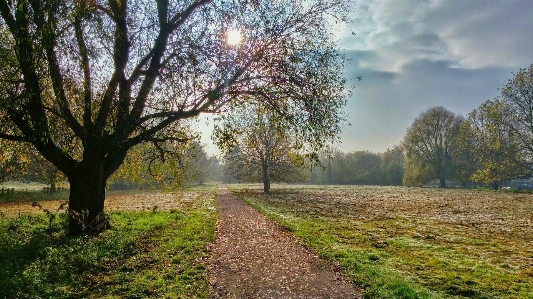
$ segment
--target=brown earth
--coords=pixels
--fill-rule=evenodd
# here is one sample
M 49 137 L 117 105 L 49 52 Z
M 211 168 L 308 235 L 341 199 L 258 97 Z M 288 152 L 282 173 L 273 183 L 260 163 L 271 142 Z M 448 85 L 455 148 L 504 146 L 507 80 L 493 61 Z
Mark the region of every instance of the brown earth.
M 359 298 L 358 293 L 348 280 L 339 270 L 296 241 L 290 234 L 239 199 L 226 188 L 220 186 L 217 199 L 219 218 L 217 225 L 217 236 L 215 241 L 211 246 L 211 257 L 209 258 L 211 298 Z

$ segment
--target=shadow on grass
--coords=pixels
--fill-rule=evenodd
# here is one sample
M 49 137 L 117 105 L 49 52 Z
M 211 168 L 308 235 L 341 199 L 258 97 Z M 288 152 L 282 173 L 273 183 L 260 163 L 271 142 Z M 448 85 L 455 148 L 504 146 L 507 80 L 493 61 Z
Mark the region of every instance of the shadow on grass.
M 102 298 L 111 296 L 125 298 L 157 298 L 166 297 L 189 298 L 188 294 L 196 298 L 207 298 L 208 287 L 207 282 L 206 266 L 199 262 L 206 253 L 207 245 L 213 239 L 216 220 L 215 212 L 207 208 L 203 210 L 195 210 L 164 212 L 155 211 L 135 212 L 116 212 L 110 213 L 112 228 L 98 235 L 73 237 L 66 234 L 67 215 L 55 217 L 50 230 L 47 215 L 25 216 L 14 218 L 0 217 L 0 298 Z

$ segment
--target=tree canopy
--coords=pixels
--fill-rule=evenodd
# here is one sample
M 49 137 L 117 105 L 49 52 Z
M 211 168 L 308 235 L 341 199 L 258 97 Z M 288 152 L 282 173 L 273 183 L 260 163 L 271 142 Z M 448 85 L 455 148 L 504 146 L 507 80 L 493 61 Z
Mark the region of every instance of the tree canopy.
M 527 68 L 521 69 L 509 79 L 502 89 L 501 96 L 501 100 L 506 103 L 506 107 L 509 112 L 509 120 L 506 124 L 512 131 L 514 136 L 518 139 L 520 150 L 520 154 L 527 163 L 530 169 L 533 169 L 533 64 Z
M 319 143 L 325 134 L 335 135 L 337 127 L 327 124 L 328 115 L 337 113 L 344 100 L 341 93 L 329 94 L 343 88 L 344 81 L 337 80 L 344 61 L 335 46 L 327 23 L 333 19 L 343 21 L 347 12 L 345 0 L 220 1 L 197 0 L 181 1 L 137 0 L 133 1 L 0 0 L 0 48 L 1 54 L 0 93 L 0 138 L 31 143 L 44 157 L 64 173 L 70 182 L 69 208 L 74 215 L 87 214 L 82 225 L 73 215 L 68 227 L 71 233 L 103 229 L 106 225 L 102 215 L 106 181 L 119 167 L 132 147 L 147 142 L 184 141 L 191 137 L 180 123 L 201 113 L 216 113 L 231 102 L 261 101 L 284 118 L 300 125 L 303 134 Z M 226 38 L 229 30 L 239 30 L 242 37 L 239 45 L 228 44 Z M 325 81 L 331 88 L 323 88 Z
M 496 100 L 497 101 L 487 101 L 469 114 L 466 122 L 472 146 L 470 150 L 474 153 L 473 159 L 470 163 L 476 165 L 476 169 L 470 178 L 474 181 L 480 182 L 491 185 L 494 189 L 498 189 L 498 183 L 519 177 L 522 171 L 518 140 L 508 125 L 511 116 L 510 111 L 504 102 Z
M 18 144 L 14 142 L 8 140 L 4 140 L 0 139 L 0 183 L 1 183 L 10 179 L 19 177 L 24 174 L 29 166 L 29 160 L 25 153 L 27 149 L 23 144 Z
M 408 130 L 404 138 L 403 143 L 409 163 L 409 167 L 406 167 L 406 176 L 413 170 L 420 174 L 429 175 L 429 179 L 437 178 L 441 187 L 446 187 L 446 179 L 453 175 L 453 169 L 452 158 L 455 153 L 457 146 L 457 138 L 461 122 L 464 121 L 462 117 L 458 116 L 441 106 L 437 106 L 429 109 L 418 116 Z M 418 170 L 424 167 L 424 171 Z
M 125 159 L 121 166 L 110 178 L 111 183 L 116 183 L 116 185 L 131 185 L 139 187 L 160 188 L 167 190 L 176 190 L 192 184 L 196 182 L 202 184 L 209 179 L 215 178 L 216 172 L 214 161 L 207 157 L 202 145 L 197 140 L 192 140 L 188 142 L 169 142 L 155 145 L 148 143 L 141 144 L 131 149 Z
M 269 111 L 260 106 L 254 105 L 236 109 L 219 119 L 216 127 L 214 136 L 224 153 L 225 167 L 226 173 L 241 181 L 248 182 L 254 182 L 259 181 L 263 182 L 264 192 L 269 194 L 271 182 L 285 182 L 289 183 L 302 181 L 304 177 L 303 168 L 305 161 L 303 150 L 304 144 L 303 140 L 299 139 L 297 134 L 293 127 L 279 120 L 277 114 Z M 227 141 L 223 134 L 232 131 L 232 146 L 225 146 Z M 220 135 L 220 139 L 216 139 Z

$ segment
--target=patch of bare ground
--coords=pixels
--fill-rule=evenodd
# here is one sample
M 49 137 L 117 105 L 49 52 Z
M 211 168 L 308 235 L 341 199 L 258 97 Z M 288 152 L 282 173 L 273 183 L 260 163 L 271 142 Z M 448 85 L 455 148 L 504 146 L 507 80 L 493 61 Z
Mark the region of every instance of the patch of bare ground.
M 211 248 L 211 256 L 209 260 L 211 276 L 210 286 L 211 292 L 210 298 L 358 298 L 358 293 L 338 268 L 321 259 L 314 253 L 297 242 L 289 233 L 243 202 L 227 190 L 220 188 L 217 200 L 219 212 L 219 219 L 217 225 L 217 237 Z

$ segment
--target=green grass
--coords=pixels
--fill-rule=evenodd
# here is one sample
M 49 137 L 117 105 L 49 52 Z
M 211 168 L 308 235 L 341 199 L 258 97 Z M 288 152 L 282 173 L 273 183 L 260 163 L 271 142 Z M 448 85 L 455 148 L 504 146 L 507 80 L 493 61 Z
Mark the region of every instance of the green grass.
M 189 209 L 165 211 L 127 212 L 109 212 L 112 228 L 96 236 L 68 237 L 65 232 L 66 215 L 62 214 L 55 218 L 50 227 L 46 215 L 26 216 L 15 218 L 0 217 L 0 298 L 208 298 L 207 268 L 204 259 L 207 255 L 207 245 L 214 239 L 216 212 L 213 193 L 208 193 L 201 204 Z
M 256 191 L 234 189 L 242 199 L 286 228 L 321 255 L 338 263 L 361 289 L 365 298 L 533 298 L 533 272 L 508 265 L 504 260 L 512 254 L 504 246 L 495 241 L 464 235 L 461 228 L 426 219 L 405 219 L 400 217 L 379 219 L 355 220 L 338 214 L 332 217 L 308 213 L 293 201 L 298 190 L 276 192 L 272 195 L 263 195 Z M 531 258 L 530 253 L 517 253 L 527 257 Z M 293 194 L 285 200 L 286 194 Z M 305 202 L 310 206 L 314 202 Z M 419 233 L 426 230 L 424 234 Z

